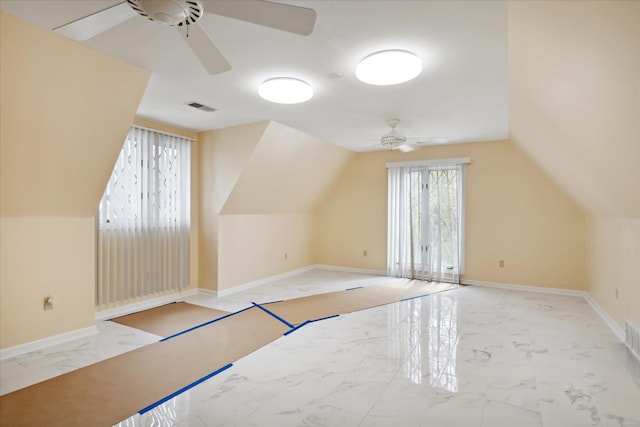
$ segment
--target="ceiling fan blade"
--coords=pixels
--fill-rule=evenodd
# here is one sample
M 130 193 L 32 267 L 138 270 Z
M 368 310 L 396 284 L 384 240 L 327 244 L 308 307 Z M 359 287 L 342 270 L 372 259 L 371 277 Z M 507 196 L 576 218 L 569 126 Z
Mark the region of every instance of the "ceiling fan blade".
M 309 35 L 313 30 L 316 18 L 316 13 L 313 9 L 285 4 L 277 3 L 261 0 L 245 0 L 241 1 L 233 0 L 201 0 L 205 11 L 211 13 L 284 31 L 302 35 Z
M 54 33 L 79 41 L 87 40 L 137 15 L 137 13 L 125 2 L 113 6 L 59 27 L 53 29 Z
M 196 56 L 200 61 L 209 74 L 219 74 L 228 71 L 232 68 L 220 51 L 217 48 L 202 28 L 196 23 L 187 26 L 186 30 L 179 31 L 182 36 Z

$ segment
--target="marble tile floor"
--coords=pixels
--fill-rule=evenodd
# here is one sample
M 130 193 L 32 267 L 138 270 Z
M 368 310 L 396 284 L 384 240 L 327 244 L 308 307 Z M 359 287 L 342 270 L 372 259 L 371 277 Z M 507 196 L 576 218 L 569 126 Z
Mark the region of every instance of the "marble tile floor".
M 591 426 L 640 427 L 640 366 L 582 297 L 477 287 L 464 288 L 354 313 L 310 324 L 237 361 L 234 366 L 147 413 L 123 420 L 118 427 L 163 426 L 407 426 L 566 427 Z M 5 393 L 156 341 L 156 336 L 110 322 L 97 322 L 99 334 L 0 362 L 0 394 Z M 220 298 L 197 296 L 187 301 L 215 308 L 232 311 L 246 307 L 251 301 L 264 302 L 381 283 L 389 278 L 323 270 L 316 270 Z

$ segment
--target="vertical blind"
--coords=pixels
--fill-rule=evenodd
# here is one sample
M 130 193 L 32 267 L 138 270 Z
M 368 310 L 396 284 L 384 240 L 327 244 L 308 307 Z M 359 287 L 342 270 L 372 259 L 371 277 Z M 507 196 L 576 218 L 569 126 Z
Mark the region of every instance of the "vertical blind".
M 437 281 L 458 282 L 463 267 L 463 165 L 459 164 L 398 165 L 388 164 L 388 231 L 387 264 L 388 274 L 392 276 Z
M 145 128 L 131 127 L 99 205 L 98 238 L 98 274 L 96 300 L 98 306 L 111 304 L 168 291 L 187 287 L 189 283 L 190 187 L 190 139 L 157 132 Z
M 421 249 L 419 249 L 422 243 L 423 217 L 420 212 L 422 205 L 420 198 L 416 196 L 416 186 L 422 186 L 422 182 L 414 182 L 422 178 L 422 174 L 412 173 L 412 168 L 397 167 L 388 169 L 388 225 L 387 264 L 388 274 L 392 276 L 413 278 L 421 275 L 422 269 Z

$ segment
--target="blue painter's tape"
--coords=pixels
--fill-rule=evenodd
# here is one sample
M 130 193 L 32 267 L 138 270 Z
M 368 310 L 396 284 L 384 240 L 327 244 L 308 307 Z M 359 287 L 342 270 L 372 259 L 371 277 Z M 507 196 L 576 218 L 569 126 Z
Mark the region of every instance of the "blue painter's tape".
M 360 286 L 357 286 L 359 287 L 356 287 L 345 289 L 345 291 L 349 291 L 357 289 L 360 289 L 364 287 Z
M 332 318 L 339 317 L 339 314 L 335 314 L 335 315 L 325 317 L 312 320 L 309 322 L 316 322 Z
M 291 328 L 294 328 L 295 326 L 274 313 L 270 311 L 258 304 L 254 302 L 251 303 L 255 306 L 259 308 L 268 314 L 280 321 L 286 325 Z
M 294 327 L 290 330 L 284 333 L 283 335 L 286 336 L 299 329 L 308 324 L 328 319 L 332 318 L 339 317 L 339 313 L 335 315 L 329 316 L 312 320 L 308 320 L 304 322 L 299 325 Z
M 216 375 L 228 369 L 234 365 L 230 363 L 225 366 L 190 384 L 173 393 L 158 401 L 142 409 L 138 413 L 141 415 L 170 400 L 182 393 Z
M 224 319 L 240 313 L 254 307 L 248 307 L 241 310 L 231 313 L 201 324 L 185 330 L 164 338 L 160 339 L 159 342 L 167 341 L 168 340 L 174 338 L 178 336 L 210 324 L 217 322 Z
M 272 301 L 259 304 L 261 305 L 266 305 L 276 303 L 282 302 L 285 300 L 278 300 L 276 301 Z
M 419 296 L 411 297 L 400 300 L 400 302 L 407 301 L 411 300 L 425 297 L 430 295 L 432 294 L 424 294 Z
M 282 335 L 286 336 L 290 334 L 308 324 L 312 322 L 313 321 L 307 320 L 299 325 L 294 327 Z

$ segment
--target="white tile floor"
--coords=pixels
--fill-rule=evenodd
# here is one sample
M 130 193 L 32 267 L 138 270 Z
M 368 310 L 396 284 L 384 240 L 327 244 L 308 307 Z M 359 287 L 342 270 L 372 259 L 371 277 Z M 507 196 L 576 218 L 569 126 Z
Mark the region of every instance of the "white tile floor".
M 530 292 L 467 287 L 419 299 L 383 306 L 309 324 L 236 362 L 234 366 L 149 412 L 123 421 L 120 427 L 157 426 L 465 426 L 510 427 L 547 426 L 552 427 L 593 426 L 640 427 L 640 367 L 583 298 Z M 159 337 L 109 322 L 98 322 L 100 334 L 3 361 L 0 365 L 0 393 L 5 393 L 155 341 Z M 251 301 L 264 302 L 381 283 L 388 279 L 381 277 L 321 270 L 314 271 L 218 299 L 210 297 L 194 297 L 188 301 L 229 311 L 245 308 Z

